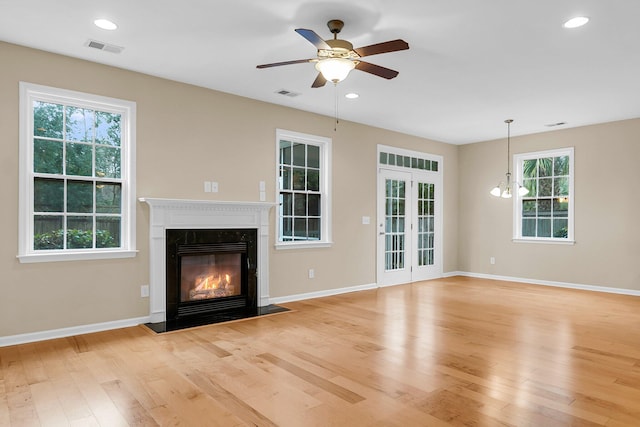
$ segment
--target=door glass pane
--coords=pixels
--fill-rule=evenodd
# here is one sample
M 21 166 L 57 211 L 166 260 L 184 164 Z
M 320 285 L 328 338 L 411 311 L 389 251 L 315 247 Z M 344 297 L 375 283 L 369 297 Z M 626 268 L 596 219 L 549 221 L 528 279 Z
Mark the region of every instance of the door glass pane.
M 420 225 L 417 234 L 418 266 L 433 265 L 433 256 L 428 254 L 433 253 L 434 243 L 434 238 L 433 227 L 435 215 L 435 185 L 427 183 L 418 182 L 418 222 Z
M 405 225 L 405 181 L 392 179 L 387 179 L 385 185 L 385 198 L 386 212 L 385 223 L 387 224 L 385 234 L 385 271 L 405 269 L 405 245 L 404 241 Z

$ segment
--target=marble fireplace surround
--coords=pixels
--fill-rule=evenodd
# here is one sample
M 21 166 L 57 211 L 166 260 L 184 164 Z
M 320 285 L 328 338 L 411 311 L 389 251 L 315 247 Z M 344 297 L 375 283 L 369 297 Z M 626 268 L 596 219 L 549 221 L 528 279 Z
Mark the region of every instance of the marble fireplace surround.
M 166 321 L 166 229 L 229 229 L 248 228 L 257 229 L 258 243 L 257 289 L 258 307 L 269 306 L 269 263 L 268 259 L 269 225 L 269 210 L 275 204 L 263 202 L 241 202 L 152 198 L 144 197 L 138 199 L 150 206 L 150 228 L 149 232 L 150 244 L 150 282 L 149 286 L 150 308 L 150 321 L 153 323 Z

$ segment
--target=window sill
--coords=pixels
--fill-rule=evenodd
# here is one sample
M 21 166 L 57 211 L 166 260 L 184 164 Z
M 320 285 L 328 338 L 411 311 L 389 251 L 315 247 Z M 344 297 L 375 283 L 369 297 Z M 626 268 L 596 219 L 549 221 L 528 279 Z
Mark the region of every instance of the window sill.
M 18 255 L 17 257 L 21 263 L 55 262 L 64 261 L 97 260 L 100 259 L 109 259 L 132 258 L 136 256 L 138 252 L 137 250 L 112 250 L 114 251 L 70 252 L 42 253 Z
M 515 243 L 526 243 L 541 244 L 564 245 L 575 245 L 575 240 L 570 240 L 548 239 L 533 239 L 519 238 L 515 238 L 511 240 Z
M 331 247 L 333 244 L 333 242 L 318 241 L 310 242 L 279 242 L 275 244 L 275 249 L 278 250 L 304 249 L 318 248 L 322 248 Z

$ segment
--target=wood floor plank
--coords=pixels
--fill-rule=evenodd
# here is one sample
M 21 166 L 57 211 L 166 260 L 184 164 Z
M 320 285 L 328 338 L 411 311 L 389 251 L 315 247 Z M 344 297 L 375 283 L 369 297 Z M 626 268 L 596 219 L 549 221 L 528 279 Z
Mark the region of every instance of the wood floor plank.
M 293 311 L 275 315 L 157 335 L 141 326 L 16 346 L 0 348 L 0 427 L 59 425 L 86 426 L 306 426 L 542 426 L 640 426 L 640 327 L 640 298 L 627 296 L 461 277 L 449 278 L 283 304 Z
M 344 400 L 349 403 L 356 403 L 365 399 L 365 398 L 349 390 L 339 386 L 332 382 L 316 375 L 293 364 L 270 353 L 264 353 L 257 356 L 281 368 L 305 381 L 318 387 Z

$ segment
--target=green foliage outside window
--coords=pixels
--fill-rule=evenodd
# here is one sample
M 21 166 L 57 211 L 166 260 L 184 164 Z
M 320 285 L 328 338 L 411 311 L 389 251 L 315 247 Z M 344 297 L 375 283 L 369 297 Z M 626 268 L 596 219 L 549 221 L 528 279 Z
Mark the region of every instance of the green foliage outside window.
M 119 247 L 122 209 L 121 156 L 121 114 L 94 110 L 75 106 L 36 101 L 33 105 L 33 174 L 34 250 L 39 250 Z M 67 233 L 63 231 L 63 221 L 67 223 Z M 92 228 L 96 217 L 96 231 Z
M 569 193 L 569 162 L 570 158 L 567 154 L 553 157 L 545 157 L 525 159 L 522 163 L 522 183 L 530 192 L 521 199 L 522 231 L 522 237 L 568 238 L 568 231 Z
M 49 232 L 38 234 L 34 236 L 34 250 L 44 250 L 63 249 L 64 241 L 64 232 L 61 228 Z M 72 229 L 67 231 L 67 243 L 69 248 L 91 248 L 93 244 L 93 232 L 89 230 Z M 98 230 L 96 233 L 96 247 L 101 248 L 117 247 L 115 240 L 108 230 Z

